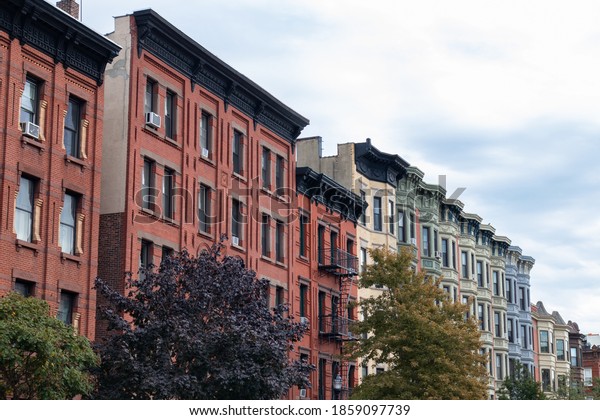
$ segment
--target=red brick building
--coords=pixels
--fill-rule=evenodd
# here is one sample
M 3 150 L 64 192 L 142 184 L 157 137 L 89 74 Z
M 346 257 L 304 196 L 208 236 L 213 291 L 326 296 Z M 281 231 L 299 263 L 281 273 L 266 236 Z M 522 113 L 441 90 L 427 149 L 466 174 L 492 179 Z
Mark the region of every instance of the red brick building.
M 350 324 L 356 319 L 357 309 L 352 307 L 351 302 L 356 303 L 358 289 L 355 281 L 358 271 L 356 224 L 366 205 L 363 200 L 325 175 L 305 167 L 297 169 L 296 183 L 298 194 L 298 215 L 294 228 L 295 232 L 293 272 L 294 276 L 291 311 L 299 319 L 310 324 L 309 330 L 298 347 L 301 356 L 317 367 L 311 378 L 312 388 L 305 391 L 305 396 L 295 389 L 291 391 L 291 398 L 326 399 L 345 399 L 357 383 L 358 373 L 356 362 L 347 362 L 341 358 L 344 342 L 355 339 L 349 329 Z
M 260 87 L 206 50 L 151 9 L 115 18 L 115 31 L 107 36 L 125 48 L 105 74 L 106 101 L 112 105 L 106 109 L 103 151 L 111 159 L 105 159 L 103 169 L 99 251 L 101 262 L 98 274 L 118 290 L 123 290 L 124 272 L 136 273 L 141 265 L 158 264 L 164 254 L 185 249 L 193 253 L 212 245 L 223 233 L 228 236 L 226 253 L 242 257 L 248 267 L 269 280 L 282 299 L 291 300 L 289 285 L 296 283 L 292 270 L 293 234 L 289 218 L 295 211 L 294 195 L 295 181 L 294 145 L 296 138 L 309 121 L 286 106 Z
M 92 288 L 98 265 L 97 250 L 99 216 L 102 121 L 104 104 L 102 80 L 106 63 L 116 56 L 119 47 L 44 0 L 4 0 L 0 5 L 0 132 L 2 146 L 0 150 L 0 295 L 12 290 L 47 300 L 52 311 L 67 323 L 73 324 L 81 334 L 93 340 L 95 329 L 95 293 Z

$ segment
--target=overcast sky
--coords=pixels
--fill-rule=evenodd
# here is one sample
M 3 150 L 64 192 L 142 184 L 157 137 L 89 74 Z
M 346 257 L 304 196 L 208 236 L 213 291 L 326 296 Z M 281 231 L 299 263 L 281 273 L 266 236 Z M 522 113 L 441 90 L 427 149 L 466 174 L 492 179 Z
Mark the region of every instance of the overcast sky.
M 533 303 L 542 300 L 549 311 L 558 310 L 564 319 L 578 322 L 583 333 L 600 332 L 600 173 L 597 162 L 600 156 L 600 5 L 599 1 L 371 0 L 198 0 L 83 0 L 83 22 L 104 34 L 113 30 L 112 17 L 151 7 L 205 47 L 311 121 L 301 136 L 320 135 L 324 140 L 325 154 L 335 154 L 337 143 L 362 141 L 369 136 L 380 150 L 399 155 L 425 172 L 426 182 L 437 182 L 439 175 L 446 175 L 449 194 L 459 187 L 467 187 L 461 198 L 467 212 L 476 213 L 496 228 L 496 234 L 507 236 L 536 260 L 531 279 Z

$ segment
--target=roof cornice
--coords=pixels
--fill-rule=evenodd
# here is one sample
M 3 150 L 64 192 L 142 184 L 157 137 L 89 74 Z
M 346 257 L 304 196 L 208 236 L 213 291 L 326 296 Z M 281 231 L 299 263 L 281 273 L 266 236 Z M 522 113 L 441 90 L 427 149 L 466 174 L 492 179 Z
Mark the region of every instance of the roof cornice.
M 218 58 L 151 9 L 133 12 L 138 30 L 138 56 L 144 50 L 156 56 L 189 78 L 193 88 L 197 84 L 223 99 L 226 108 L 230 105 L 252 118 L 255 128 L 259 123 L 293 144 L 309 120 L 285 105 L 257 84 Z
M 65 66 L 73 69 L 95 80 L 98 85 L 102 84 L 105 67 L 118 53 L 121 47 L 110 40 L 94 31 L 76 19 L 44 0 L 3 0 L 0 4 L 0 28 L 8 33 L 11 39 L 18 39 L 21 44 L 27 44 L 49 56 L 57 63 L 61 63 Z

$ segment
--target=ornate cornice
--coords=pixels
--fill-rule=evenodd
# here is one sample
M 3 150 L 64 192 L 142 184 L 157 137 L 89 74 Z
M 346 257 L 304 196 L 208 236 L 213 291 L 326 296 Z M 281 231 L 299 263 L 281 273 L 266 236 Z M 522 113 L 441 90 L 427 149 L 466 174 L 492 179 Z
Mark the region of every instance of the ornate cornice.
M 301 167 L 296 169 L 296 180 L 297 192 L 309 197 L 313 201 L 323 204 L 328 210 L 337 212 L 344 218 L 353 221 L 355 224 L 367 207 L 367 203 L 358 196 L 335 181 L 322 173 L 318 173 L 308 167 Z
M 148 9 L 133 13 L 138 31 L 137 49 L 140 56 L 143 50 L 154 55 L 190 79 L 192 86 L 199 85 L 221 98 L 224 102 L 226 109 L 231 105 L 252 119 L 255 127 L 260 124 L 276 133 L 293 144 L 309 120 L 292 110 L 255 83 L 225 63 L 152 10 Z
M 92 78 L 98 85 L 102 84 L 105 67 L 118 54 L 120 47 L 108 39 L 92 30 L 77 20 L 45 1 L 41 0 L 5 0 L 0 3 L 0 28 L 6 31 L 11 39 L 18 39 L 22 45 L 27 44 L 52 57 L 55 63 L 61 63 L 66 67 L 72 68 Z
M 398 180 L 406 173 L 407 169 L 410 165 L 406 161 L 396 154 L 390 154 L 382 152 L 373 146 L 370 139 L 363 143 L 355 143 L 355 160 L 357 171 L 369 179 L 374 181 L 385 182 L 396 188 Z

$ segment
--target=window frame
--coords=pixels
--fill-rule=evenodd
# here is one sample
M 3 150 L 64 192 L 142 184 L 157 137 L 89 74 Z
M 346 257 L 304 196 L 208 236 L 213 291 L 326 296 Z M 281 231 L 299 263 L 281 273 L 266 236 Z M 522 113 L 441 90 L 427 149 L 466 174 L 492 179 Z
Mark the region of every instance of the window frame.
M 36 205 L 35 200 L 37 185 L 37 180 L 25 175 L 21 175 L 19 181 L 19 187 L 17 195 L 15 199 L 15 211 L 13 224 L 17 239 L 27 242 L 32 243 L 34 236 L 34 229 L 35 209 Z M 25 224 L 27 232 L 20 232 L 22 225 L 24 228 Z M 24 188 L 26 184 L 29 188 Z M 27 193 L 27 197 L 23 196 Z M 22 205 L 27 204 L 27 206 Z
M 78 294 L 70 291 L 60 290 L 60 296 L 59 307 L 57 313 L 57 318 L 67 325 L 73 325 L 73 316 L 76 312 L 77 304 L 77 300 Z
M 171 139 L 175 139 L 176 133 L 176 118 L 177 94 L 167 88 L 165 96 L 165 107 L 164 111 L 165 129 L 165 136 Z
M 175 187 L 176 183 L 175 179 L 176 175 L 176 170 L 166 167 L 165 166 L 164 170 L 162 182 L 162 203 L 163 207 L 162 212 L 163 218 L 171 220 L 175 220 Z
M 373 228 L 374 230 L 379 232 L 383 231 L 382 214 L 382 198 L 380 197 L 375 196 L 374 198 L 373 196 Z
M 275 178 L 275 187 L 278 195 L 282 195 L 284 193 L 283 189 L 285 188 L 285 161 L 284 157 L 280 155 L 276 155 Z
M 212 120 L 213 116 L 209 113 L 201 110 L 201 114 L 199 124 L 199 143 L 201 155 L 202 157 L 203 149 L 207 150 L 207 156 L 204 158 L 211 158 L 213 150 L 212 149 Z
M 29 122 L 34 124 L 39 125 L 39 110 L 41 86 L 44 83 L 38 79 L 34 78 L 27 74 L 24 87 L 23 92 L 20 99 L 19 118 L 19 123 L 25 123 Z M 23 106 L 23 99 L 26 98 L 26 93 L 29 86 L 33 87 L 33 96 L 31 99 L 28 95 L 27 98 L 31 102 L 33 110 L 28 109 Z M 24 114 L 26 114 L 28 118 L 23 119 Z
M 262 213 L 261 219 L 261 255 L 265 257 L 270 258 L 271 252 L 271 235 L 270 222 L 271 218 L 267 213 Z
M 232 147 L 232 165 L 233 173 L 238 175 L 243 176 L 244 166 L 243 144 L 243 140 L 244 134 L 240 131 L 234 128 L 233 132 Z
M 68 191 L 66 191 L 63 196 L 63 206 L 60 214 L 59 227 L 60 225 L 59 244 L 62 252 L 66 254 L 75 255 L 77 247 L 77 211 L 79 206 L 80 196 Z M 69 197 L 70 210 L 67 210 L 67 197 Z M 67 219 L 70 214 L 72 217 L 72 225 L 68 223 L 71 221 Z M 69 232 L 68 236 L 64 236 Z M 69 239 L 69 243 L 65 242 Z
M 212 189 L 208 186 L 202 183 L 200 183 L 198 191 L 198 208 L 199 232 L 209 234 L 211 233 L 211 201 Z
M 83 113 L 84 101 L 72 95 L 69 95 L 67 107 L 67 112 L 65 118 L 63 134 L 63 144 L 67 155 L 79 159 L 81 158 L 81 124 Z M 69 124 L 73 122 L 73 126 Z
M 261 174 L 262 188 L 269 190 L 271 189 L 271 161 L 270 157 L 272 152 L 266 147 L 262 147 L 261 164 Z

